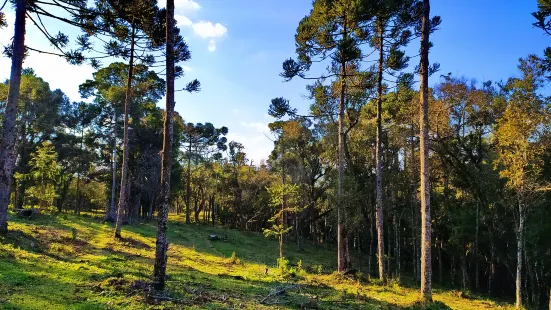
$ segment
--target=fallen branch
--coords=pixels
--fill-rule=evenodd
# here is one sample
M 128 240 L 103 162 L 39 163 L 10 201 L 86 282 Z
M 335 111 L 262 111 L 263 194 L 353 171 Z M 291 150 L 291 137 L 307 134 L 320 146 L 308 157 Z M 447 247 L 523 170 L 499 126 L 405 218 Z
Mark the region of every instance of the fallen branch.
M 299 288 L 300 290 L 300 286 L 297 284 L 293 284 L 295 285 L 292 285 L 284 287 L 277 289 L 272 290 L 269 294 L 260 301 L 261 304 L 265 304 L 265 301 L 269 298 L 271 297 L 280 295 L 284 293 L 288 290 L 295 288 Z

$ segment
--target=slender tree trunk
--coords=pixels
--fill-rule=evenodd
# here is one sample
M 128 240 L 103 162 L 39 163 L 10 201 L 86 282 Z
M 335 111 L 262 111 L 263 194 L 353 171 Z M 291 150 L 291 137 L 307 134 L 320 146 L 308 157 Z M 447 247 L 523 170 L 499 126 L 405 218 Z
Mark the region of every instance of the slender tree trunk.
M 190 224 L 191 209 L 190 211 L 191 195 L 191 150 L 192 146 L 191 141 L 191 133 L 189 139 L 190 139 L 188 149 L 188 163 L 187 172 L 186 193 L 186 224 Z
M 158 215 L 158 229 L 156 241 L 156 252 L 153 277 L 154 289 L 158 291 L 163 291 L 165 286 L 165 281 L 168 245 L 167 234 L 168 210 L 170 206 L 170 182 L 172 159 L 173 125 L 174 103 L 174 79 L 175 81 L 174 66 L 173 33 L 174 24 L 174 0 L 167 0 L 166 7 L 166 70 L 167 74 L 166 115 L 164 125 L 164 137 L 162 155 L 160 204 Z
M 115 238 L 121 238 L 121 230 L 123 218 L 122 215 L 127 206 L 126 204 L 127 200 L 125 198 L 127 195 L 128 190 L 127 186 L 128 172 L 128 160 L 129 150 L 128 137 L 129 109 L 129 105 L 131 104 L 134 58 L 135 30 L 134 25 L 132 25 L 132 29 L 130 53 L 127 84 L 124 112 L 124 124 L 123 147 L 123 154 L 121 172 L 121 184 L 116 224 L 115 231 Z
M 110 206 L 108 211 L 106 215 L 106 221 L 116 221 L 117 211 L 115 203 L 116 199 L 116 182 L 117 160 L 117 149 L 116 132 L 117 118 L 116 111 L 114 111 L 113 118 L 114 116 L 113 139 L 112 164 L 112 184 L 111 197 Z
M 412 239 L 412 261 L 413 277 L 416 281 L 420 281 L 420 262 L 418 246 L 418 240 L 417 240 L 419 236 L 417 228 L 418 228 L 418 213 L 416 207 L 417 188 L 416 183 L 415 176 L 416 172 L 415 141 L 415 132 L 413 122 L 411 125 L 411 156 L 410 160 L 411 164 L 410 184 L 411 188 L 411 195 L 410 199 L 411 209 L 412 214 L 411 219 L 412 223 L 411 227 Z
M 150 219 L 154 218 L 153 217 L 153 208 L 155 201 L 155 195 L 154 193 L 151 197 L 150 205 L 149 206 L 147 218 Z
M 516 278 L 516 289 L 515 293 L 516 299 L 515 305 L 518 310 L 522 307 L 522 275 L 523 253 L 523 247 L 525 216 L 525 212 L 523 203 L 520 198 L 518 202 L 519 216 L 519 224 L 517 234 L 517 255 Z
M 492 221 L 492 226 L 490 230 L 490 267 L 488 281 L 488 293 L 491 297 L 493 294 L 493 285 L 495 277 L 495 248 L 493 232 L 493 218 Z
M 374 235 L 374 223 L 373 225 L 374 219 L 374 209 L 372 204 L 371 209 L 371 216 L 369 220 L 370 222 L 370 239 L 369 243 L 368 260 L 368 274 L 371 275 L 372 273 L 372 261 L 373 253 Z
M 212 225 L 214 228 L 215 224 L 215 220 L 216 208 L 216 204 L 215 195 L 213 195 L 212 198 Z
M 25 50 L 24 44 L 25 34 L 25 28 L 26 0 L 16 0 L 16 10 L 15 25 L 13 43 L 13 53 L 7 102 L 5 108 L 2 129 L 2 136 L 0 142 L 0 233 L 4 234 L 8 232 L 8 225 L 7 221 L 8 213 L 8 207 L 10 196 L 10 188 L 15 162 L 15 147 L 17 103 L 19 99 L 20 86 L 22 66 Z
M 438 246 L 438 254 L 439 272 L 439 282 L 441 286 L 443 283 L 443 271 L 442 252 L 442 246 L 443 240 L 441 239 Z
M 430 43 L 429 36 L 430 0 L 424 0 L 424 10 L 422 20 L 421 59 L 420 64 L 420 107 L 421 111 L 420 120 L 420 146 L 421 150 L 420 154 L 421 176 L 421 226 L 422 230 L 421 237 L 421 293 L 422 299 L 426 302 L 432 301 L 432 278 L 431 255 L 431 224 L 430 203 L 429 142 L 428 129 L 429 123 L 428 110 L 428 73 L 429 59 L 428 61 Z
M 379 278 L 384 284 L 386 281 L 386 276 L 384 260 L 384 234 L 383 219 L 384 215 L 383 208 L 383 174 L 382 163 L 383 159 L 382 152 L 382 100 L 383 90 L 382 85 L 383 79 L 384 53 L 383 49 L 384 43 L 383 31 L 380 25 L 379 34 L 379 58 L 377 84 L 377 114 L 376 121 L 377 125 L 376 138 L 376 207 L 376 225 L 378 240 L 378 248 L 377 252 L 378 264 Z
M 462 254 L 461 257 L 460 261 L 461 267 L 461 278 L 462 290 L 465 291 L 466 291 L 468 285 L 467 280 L 468 276 L 467 272 L 466 255 L 467 254 Z
M 79 166 L 77 176 L 76 197 L 76 201 L 75 205 L 74 212 L 76 215 L 80 215 L 81 207 L 81 182 L 82 164 L 82 160 L 79 161 Z M 81 133 L 80 146 L 80 150 L 81 152 L 83 148 L 84 132 L 84 119 L 81 119 L 82 123 L 81 124 Z
M 343 202 L 342 184 L 344 179 L 344 111 L 345 107 L 346 73 L 346 68 L 345 70 L 346 63 L 341 63 L 341 84 L 339 108 L 338 129 L 339 138 L 338 139 L 338 174 L 337 197 L 337 245 L 338 249 L 337 272 L 343 272 L 347 269 L 345 245 L 346 238 L 344 238 L 345 230 Z
M 476 224 L 475 231 L 475 247 L 474 251 L 475 267 L 475 289 L 478 290 L 479 288 L 479 264 L 478 260 L 479 246 L 479 201 L 477 198 L 476 203 L 476 221 L 475 226 Z
M 455 257 L 452 253 L 451 258 L 450 268 L 451 270 L 451 286 L 453 287 L 455 286 L 456 272 Z

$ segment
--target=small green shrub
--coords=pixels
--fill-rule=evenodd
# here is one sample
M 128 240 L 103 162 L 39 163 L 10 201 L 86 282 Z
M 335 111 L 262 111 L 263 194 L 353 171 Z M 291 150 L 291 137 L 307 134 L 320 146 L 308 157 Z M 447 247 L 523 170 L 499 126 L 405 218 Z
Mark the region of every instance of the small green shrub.
M 78 232 L 76 228 L 71 228 L 71 237 L 72 241 L 76 241 L 77 239 L 77 234 Z
M 232 255 L 228 260 L 229 263 L 232 264 L 238 265 L 241 264 L 241 260 L 238 257 L 235 251 L 234 252 L 233 250 Z

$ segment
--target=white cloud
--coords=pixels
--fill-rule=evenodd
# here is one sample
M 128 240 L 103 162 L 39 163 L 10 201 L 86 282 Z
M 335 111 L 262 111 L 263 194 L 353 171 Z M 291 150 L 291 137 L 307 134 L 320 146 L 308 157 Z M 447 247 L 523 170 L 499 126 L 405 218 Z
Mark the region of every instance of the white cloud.
M 214 52 L 216 49 L 216 43 L 214 39 L 210 39 L 208 45 L 208 49 L 210 52 Z
M 189 72 L 193 70 L 193 68 L 185 65 L 183 65 L 182 68 L 184 71 L 185 72 Z
M 184 27 L 190 26 L 193 24 L 191 20 L 187 17 L 183 15 L 177 14 L 175 14 L 175 18 L 177 22 L 177 26 L 186 26 Z
M 209 21 L 200 21 L 192 25 L 194 33 L 203 38 L 218 38 L 226 35 L 227 31 L 226 27 L 219 23 L 214 24 Z
M 182 10 L 184 12 L 194 12 L 200 9 L 201 8 L 199 4 L 196 2 L 192 0 L 175 0 L 175 8 L 178 9 Z
M 175 10 L 179 12 L 186 13 L 193 13 L 200 9 L 201 7 L 198 3 L 192 0 L 175 0 Z M 165 8 L 166 6 L 166 0 L 159 0 L 158 4 L 160 8 Z

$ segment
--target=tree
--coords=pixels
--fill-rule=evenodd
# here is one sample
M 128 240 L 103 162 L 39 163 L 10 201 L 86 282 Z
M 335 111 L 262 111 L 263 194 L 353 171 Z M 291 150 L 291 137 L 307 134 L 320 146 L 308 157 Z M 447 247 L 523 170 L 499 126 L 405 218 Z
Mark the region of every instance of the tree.
M 406 68 L 409 59 L 400 48 L 407 45 L 411 39 L 412 33 L 410 29 L 415 23 L 417 15 L 415 1 L 404 0 L 406 1 L 378 1 L 371 9 L 375 19 L 372 23 L 371 28 L 372 37 L 370 43 L 378 52 L 377 67 L 377 75 L 376 124 L 377 122 L 375 153 L 376 189 L 376 225 L 378 240 L 378 255 L 379 277 L 381 281 L 386 282 L 386 274 L 384 264 L 384 255 L 383 202 L 383 133 L 382 114 L 384 73 L 391 75 L 396 71 L 402 70 Z M 411 75 L 404 75 L 399 77 L 402 81 L 411 79 Z
M 60 168 L 57 162 L 57 155 L 51 142 L 45 141 L 37 151 L 31 155 L 30 165 L 31 169 L 30 173 L 25 176 L 33 185 L 26 189 L 26 194 L 37 201 L 38 206 L 42 209 L 47 209 L 51 207 L 56 196 L 55 186 L 60 173 Z
M 171 205 L 170 192 L 172 164 L 172 154 L 174 127 L 174 93 L 175 91 L 174 84 L 176 76 L 175 63 L 189 60 L 191 56 L 187 46 L 183 40 L 177 42 L 179 30 L 175 27 L 174 14 L 174 0 L 168 0 L 166 7 L 166 45 L 165 43 L 166 51 L 166 114 L 164 122 L 164 133 L 161 166 L 161 176 L 160 180 L 161 186 L 159 199 L 158 218 L 158 228 L 156 240 L 156 251 L 153 275 L 154 288 L 158 291 L 164 291 L 166 270 L 168 245 L 167 234 L 168 211 Z M 186 85 L 185 90 L 190 92 L 200 91 L 200 84 L 196 79 Z
M 122 114 L 123 109 L 128 108 L 128 120 L 133 119 L 132 126 L 133 135 L 126 138 L 130 139 L 126 143 L 129 149 L 136 146 L 135 132 L 139 130 L 144 122 L 139 121 L 148 115 L 151 117 L 155 115 L 156 109 L 154 104 L 162 98 L 165 88 L 164 81 L 153 71 L 147 66 L 143 64 L 138 64 L 133 66 L 133 74 L 132 83 L 130 86 L 133 97 L 132 102 L 126 102 L 127 85 L 130 66 L 120 62 L 115 62 L 106 67 L 97 71 L 93 74 L 94 80 L 88 80 L 79 87 L 81 95 L 86 98 L 90 97 L 94 97 L 94 102 L 102 108 L 102 112 L 98 121 L 98 133 L 105 137 L 106 142 L 111 139 L 107 138 L 117 132 L 118 115 Z M 106 220 L 114 222 L 117 218 L 117 211 L 113 203 L 106 213 Z M 129 170 L 128 163 L 135 159 L 127 157 L 127 173 Z M 116 162 L 113 162 L 114 166 L 113 173 L 114 177 L 116 174 Z M 114 146 L 113 154 L 116 154 L 116 140 Z M 122 213 L 129 208 L 126 206 L 121 209 Z M 141 150 L 136 150 L 132 153 L 137 154 Z M 112 197 L 112 203 L 115 197 Z
M 0 233 L 8 233 L 8 227 L 7 221 L 11 182 L 15 160 L 14 148 L 15 146 L 15 124 L 17 103 L 19 99 L 20 86 L 22 66 L 25 49 L 24 45 L 25 29 L 25 17 L 27 0 L 17 0 L 16 5 L 16 16 L 12 63 L 10 77 L 10 83 L 7 102 L 3 119 L 2 130 L 2 135 L 0 141 Z
M 516 284 L 515 305 L 518 310 L 522 305 L 522 274 L 525 239 L 525 230 L 526 214 L 530 207 L 541 193 L 549 188 L 542 181 L 543 156 L 544 148 L 543 139 L 547 133 L 547 127 L 549 123 L 549 116 L 547 110 L 546 103 L 538 92 L 543 85 L 544 75 L 544 68 L 540 58 L 530 54 L 527 59 L 521 59 L 519 68 L 523 77 L 509 79 L 505 88 L 510 92 L 509 102 L 504 114 L 499 120 L 495 135 L 499 152 L 496 164 L 500 169 L 500 176 L 507 180 L 506 187 L 513 191 L 515 200 L 513 200 L 518 209 Z
M 273 223 L 271 228 L 263 228 L 263 232 L 266 237 L 275 236 L 278 238 L 279 244 L 279 252 L 280 256 L 279 259 L 281 262 L 284 258 L 283 251 L 283 241 L 284 235 L 288 233 L 292 228 L 292 226 L 286 228 L 284 214 L 287 212 L 297 212 L 298 194 L 298 186 L 296 184 L 280 183 L 267 188 L 270 197 L 270 205 L 278 209 L 269 221 Z
M 309 70 L 313 62 L 322 62 L 327 59 L 331 61 L 330 71 L 328 75 L 313 79 L 321 79 L 336 77 L 340 79 L 338 119 L 338 176 L 336 208 L 337 212 L 337 244 L 338 248 L 337 269 L 341 273 L 351 266 L 346 254 L 347 240 L 345 222 L 343 194 L 343 184 L 345 167 L 344 146 L 345 135 L 344 130 L 348 67 L 362 58 L 361 50 L 358 46 L 365 37 L 362 26 L 362 6 L 360 2 L 352 0 L 318 0 L 313 2 L 313 7 L 309 15 L 303 18 L 299 24 L 295 38 L 297 47 L 298 62 L 292 59 L 288 59 L 283 64 L 283 72 L 281 76 L 287 80 L 297 77 L 306 78 L 305 72 Z
M 192 158 L 196 166 L 203 160 L 208 162 L 211 158 L 209 157 L 221 157 L 221 152 L 227 149 L 226 143 L 228 139 L 224 137 L 228 132 L 228 127 L 215 128 L 212 123 L 196 123 L 198 124 L 189 123 L 184 126 L 182 139 L 184 143 L 186 143 L 184 155 L 187 159 L 187 163 L 186 202 L 186 223 L 190 224 L 191 210 L 191 190 L 192 184 L 191 180 Z M 198 218 L 198 215 L 196 211 L 196 222 Z
M 429 113 L 429 92 L 428 87 L 429 65 L 429 55 L 430 43 L 429 39 L 430 31 L 430 0 L 423 0 L 423 10 L 421 30 L 420 69 L 420 157 L 421 192 L 421 276 L 421 297 L 424 302 L 432 302 L 432 277 L 431 254 L 431 224 L 430 201 L 429 142 Z

